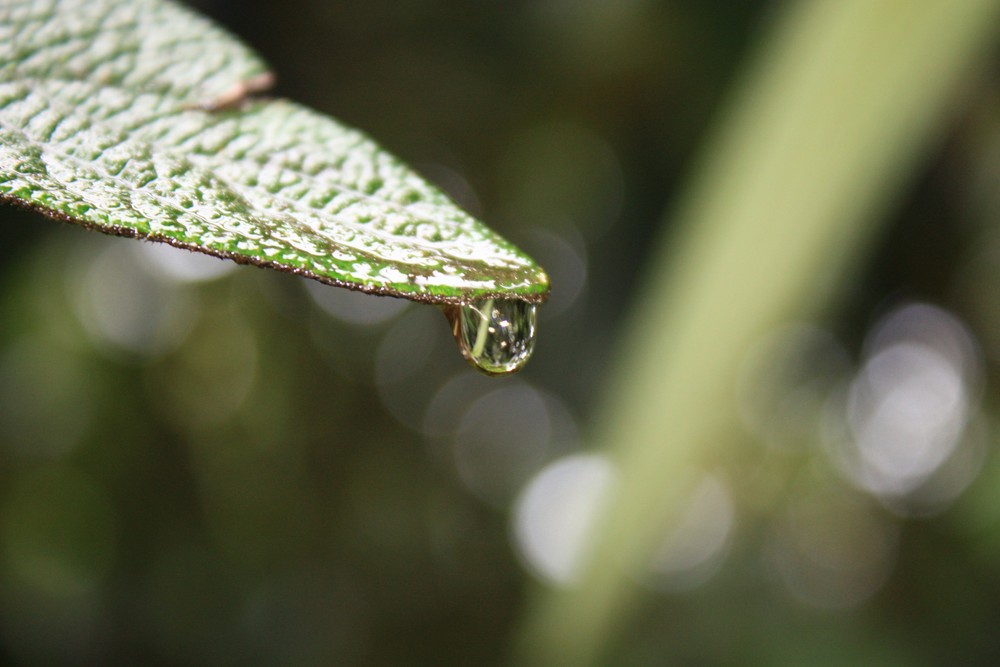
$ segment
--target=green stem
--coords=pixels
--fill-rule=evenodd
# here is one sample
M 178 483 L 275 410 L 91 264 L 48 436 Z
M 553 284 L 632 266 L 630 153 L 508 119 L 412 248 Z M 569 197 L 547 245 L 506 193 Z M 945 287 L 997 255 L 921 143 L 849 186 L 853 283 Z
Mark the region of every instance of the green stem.
M 991 43 L 1000 13 L 998 0 L 815 0 L 790 3 L 770 31 L 707 149 L 672 226 L 678 233 L 661 242 L 621 343 L 615 378 L 595 426 L 594 443 L 612 456 L 619 469 L 618 491 L 598 527 L 580 584 L 568 591 L 537 591 L 517 640 L 515 658 L 519 664 L 584 665 L 597 663 L 630 613 L 638 592 L 631 575 L 648 555 L 699 468 L 720 454 L 720 444 L 735 422 L 734 375 L 750 344 L 782 321 L 811 314 L 828 302 L 840 277 L 863 253 L 885 212 L 926 151 L 941 135 L 949 108 Z

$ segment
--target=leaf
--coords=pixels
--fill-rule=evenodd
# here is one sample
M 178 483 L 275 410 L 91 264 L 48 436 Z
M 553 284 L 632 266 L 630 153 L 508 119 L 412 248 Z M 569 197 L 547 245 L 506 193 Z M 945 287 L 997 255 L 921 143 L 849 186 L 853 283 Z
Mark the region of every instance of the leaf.
M 543 270 L 519 249 L 455 206 L 440 192 L 362 134 L 290 101 L 248 98 L 271 82 L 266 66 L 243 45 L 202 18 L 164 0 L 8 0 L 0 4 L 0 198 L 111 234 L 146 238 L 242 262 L 279 269 L 351 289 L 437 303 L 467 303 L 481 298 L 502 297 L 541 302 L 548 296 L 548 280 Z

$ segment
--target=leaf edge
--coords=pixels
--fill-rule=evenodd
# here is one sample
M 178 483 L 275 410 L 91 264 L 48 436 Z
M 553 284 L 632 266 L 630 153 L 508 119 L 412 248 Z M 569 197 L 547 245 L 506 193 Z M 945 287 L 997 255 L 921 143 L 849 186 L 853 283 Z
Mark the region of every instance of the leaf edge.
M 532 291 L 516 291 L 512 290 L 486 291 L 459 296 L 425 293 L 414 284 L 414 292 L 409 292 L 384 285 L 357 283 L 339 280 L 301 268 L 269 260 L 224 251 L 184 242 L 160 234 L 146 234 L 134 228 L 113 224 L 103 224 L 73 216 L 61 211 L 22 198 L 14 194 L 0 192 L 0 204 L 31 211 L 53 220 L 71 224 L 106 235 L 166 244 L 179 249 L 195 252 L 245 265 L 273 270 L 310 279 L 334 287 L 344 288 L 371 295 L 400 298 L 431 305 L 466 305 L 483 299 L 517 299 L 536 305 L 544 303 L 549 298 L 550 288 L 548 281 L 532 284 Z

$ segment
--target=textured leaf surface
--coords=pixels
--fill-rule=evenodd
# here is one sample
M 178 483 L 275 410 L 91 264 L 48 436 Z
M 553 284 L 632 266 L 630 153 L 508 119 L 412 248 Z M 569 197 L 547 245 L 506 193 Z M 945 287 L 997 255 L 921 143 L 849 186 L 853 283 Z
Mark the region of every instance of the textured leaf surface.
M 286 100 L 250 100 L 232 104 L 268 82 L 267 69 L 245 46 L 187 10 L 159 0 L 29 0 L 0 2 L 0 197 L 110 233 L 149 238 L 227 258 L 290 271 L 349 288 L 431 302 L 455 303 L 499 295 L 540 302 L 548 293 L 548 277 L 528 256 L 452 204 L 444 195 L 360 133 Z

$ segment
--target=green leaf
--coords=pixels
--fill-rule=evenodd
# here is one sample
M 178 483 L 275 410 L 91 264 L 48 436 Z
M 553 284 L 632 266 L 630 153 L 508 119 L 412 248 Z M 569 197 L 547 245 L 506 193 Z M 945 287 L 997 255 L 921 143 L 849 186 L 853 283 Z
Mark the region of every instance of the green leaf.
M 451 203 L 448 198 L 362 134 L 290 101 L 249 98 L 271 83 L 266 66 L 238 41 L 191 12 L 163 0 L 8 0 L 0 4 L 0 198 L 111 234 L 147 238 L 241 262 L 284 270 L 343 287 L 437 303 L 465 303 L 494 296 L 542 302 L 548 294 L 548 276 L 527 255 Z

